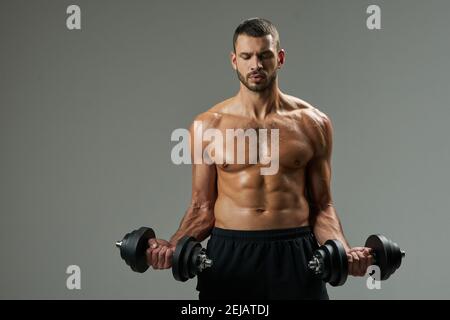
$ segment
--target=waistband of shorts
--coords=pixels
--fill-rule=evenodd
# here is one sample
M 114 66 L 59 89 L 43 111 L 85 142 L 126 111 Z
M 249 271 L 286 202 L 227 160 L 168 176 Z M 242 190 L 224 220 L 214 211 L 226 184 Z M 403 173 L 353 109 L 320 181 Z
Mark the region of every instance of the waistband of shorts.
M 292 239 L 305 236 L 312 235 L 312 230 L 310 226 L 303 226 L 299 227 L 290 228 L 282 229 L 258 230 L 236 230 L 226 229 L 215 227 L 211 230 L 211 236 L 229 238 L 242 240 L 263 241 L 277 240 Z

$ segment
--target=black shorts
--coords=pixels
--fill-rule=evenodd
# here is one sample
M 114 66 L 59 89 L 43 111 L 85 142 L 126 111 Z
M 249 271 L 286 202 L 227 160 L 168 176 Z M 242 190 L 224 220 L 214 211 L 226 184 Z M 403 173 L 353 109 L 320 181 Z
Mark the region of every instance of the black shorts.
M 329 299 L 325 283 L 314 275 L 307 267 L 307 263 L 312 257 L 312 253 L 319 246 L 309 226 L 276 230 L 237 231 L 214 227 L 206 247 L 207 256 L 213 260 L 213 265 L 197 274 L 197 288 L 200 300 L 213 299 L 268 299 L 273 300 L 286 299 Z

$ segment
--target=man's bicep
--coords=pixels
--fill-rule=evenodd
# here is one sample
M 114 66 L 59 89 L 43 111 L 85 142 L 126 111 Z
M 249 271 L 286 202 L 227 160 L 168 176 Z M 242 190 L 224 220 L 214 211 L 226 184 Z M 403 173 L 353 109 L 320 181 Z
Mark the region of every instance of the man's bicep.
M 306 168 L 306 188 L 309 204 L 318 209 L 323 209 L 327 207 L 332 203 L 332 199 L 330 187 L 331 179 L 331 158 L 333 141 L 333 128 L 330 120 L 324 113 L 319 113 L 320 117 L 315 118 L 316 125 L 312 127 L 316 130 L 311 133 L 311 139 L 313 142 L 314 156 L 309 162 Z
M 315 208 L 320 210 L 325 208 L 332 203 L 332 199 L 330 187 L 331 179 L 331 172 L 330 161 L 328 157 L 319 157 L 311 160 L 308 165 L 306 169 L 306 187 L 310 205 Z
M 192 205 L 194 206 L 213 207 L 217 196 L 217 185 L 216 181 L 217 177 L 216 167 L 214 163 L 210 164 L 206 163 L 204 157 L 205 150 L 207 146 L 207 141 L 203 141 L 203 132 L 208 128 L 213 127 L 213 118 L 207 112 L 196 117 L 195 121 L 191 125 L 189 129 L 190 135 L 190 145 L 192 169 Z
M 217 177 L 216 168 L 214 164 L 192 164 L 192 204 L 194 205 L 208 207 L 213 207 L 217 196 L 217 185 L 216 181 Z

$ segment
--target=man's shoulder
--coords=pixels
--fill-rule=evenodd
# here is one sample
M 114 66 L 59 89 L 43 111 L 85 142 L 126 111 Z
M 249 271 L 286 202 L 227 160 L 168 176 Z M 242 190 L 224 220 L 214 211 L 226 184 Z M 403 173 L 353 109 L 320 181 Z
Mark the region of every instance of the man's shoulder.
M 308 123 L 312 123 L 320 126 L 321 127 L 327 124 L 325 122 L 330 122 L 330 118 L 322 111 L 316 106 L 304 100 L 294 96 L 289 95 L 285 95 L 288 102 L 291 107 L 292 112 L 296 115 L 298 115 L 298 119 L 301 121 L 304 121 Z
M 233 103 L 233 98 L 229 98 L 214 105 L 207 110 L 195 116 L 194 121 L 200 121 L 204 124 L 203 128 L 208 127 L 213 128 L 217 126 L 221 119 L 227 115 L 231 115 L 230 108 Z
M 300 123 L 303 130 L 311 140 L 315 143 L 316 147 L 323 150 L 330 145 L 332 138 L 332 127 L 330 118 L 322 111 L 317 107 L 306 101 L 296 97 L 290 96 L 289 97 L 295 107 L 293 111 L 299 116 L 297 118 Z

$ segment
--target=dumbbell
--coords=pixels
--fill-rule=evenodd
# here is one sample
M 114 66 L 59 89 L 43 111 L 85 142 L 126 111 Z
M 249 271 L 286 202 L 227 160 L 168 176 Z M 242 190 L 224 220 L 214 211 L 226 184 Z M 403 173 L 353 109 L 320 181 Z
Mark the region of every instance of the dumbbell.
M 348 264 L 347 255 L 343 245 L 339 240 L 327 240 L 324 245 L 320 246 L 313 254 L 313 258 L 308 262 L 308 268 L 321 279 L 333 286 L 340 286 L 345 283 L 348 275 Z M 386 280 L 400 267 L 402 260 L 406 255 L 405 251 L 402 251 L 396 243 L 388 239 L 384 236 L 380 234 L 369 235 L 364 246 L 372 249 L 372 254 L 374 258 L 374 264 L 380 268 L 380 280 Z
M 173 255 L 172 262 L 172 274 L 176 280 L 184 282 L 193 277 L 205 269 L 212 266 L 212 260 L 206 256 L 206 249 L 202 247 L 200 243 L 193 237 L 189 236 L 185 236 L 178 241 Z M 126 234 L 122 240 L 116 242 L 116 247 L 120 248 L 120 254 L 122 258 L 133 271 L 141 273 L 145 272 L 149 267 L 147 263 L 146 252 L 149 246 L 148 240 L 156 237 L 153 229 L 146 227 L 142 227 L 138 229 Z

